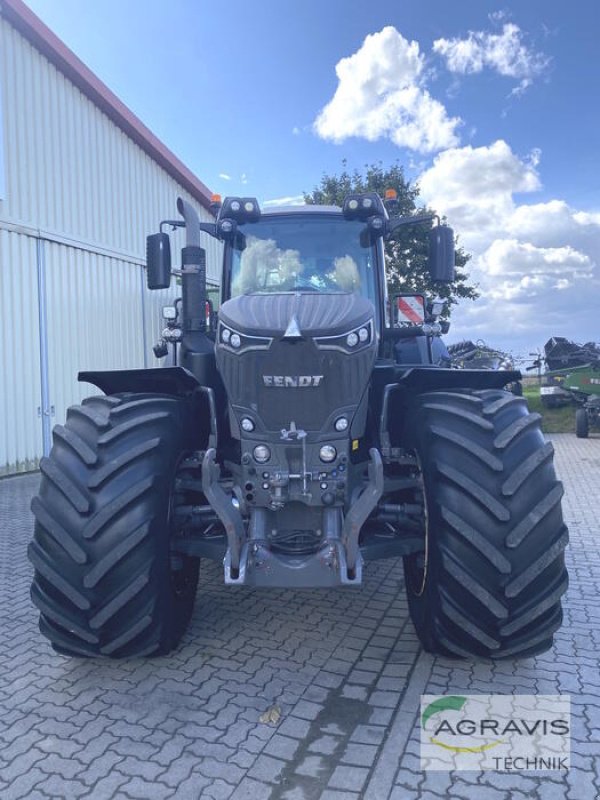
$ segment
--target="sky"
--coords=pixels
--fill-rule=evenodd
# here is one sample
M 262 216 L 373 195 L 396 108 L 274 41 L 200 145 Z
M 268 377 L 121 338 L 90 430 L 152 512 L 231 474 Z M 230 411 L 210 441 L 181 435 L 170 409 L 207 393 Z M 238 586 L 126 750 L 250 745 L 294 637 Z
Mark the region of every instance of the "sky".
M 473 256 L 467 268 L 481 295 L 477 302 L 464 301 L 454 310 L 448 342 L 477 338 L 521 356 L 537 349 L 551 336 L 565 336 L 578 342 L 600 341 L 600 57 L 600 17 L 596 0 L 531 0 L 507 3 L 484 0 L 379 0 L 376 4 L 350 0 L 234 0 L 218 5 L 201 0 L 27 0 L 29 6 L 211 190 L 222 194 L 256 196 L 262 204 L 284 199 L 297 203 L 318 184 L 322 175 L 375 163 L 403 165 L 406 177 L 419 186 L 422 199 L 452 224 L 463 247 Z

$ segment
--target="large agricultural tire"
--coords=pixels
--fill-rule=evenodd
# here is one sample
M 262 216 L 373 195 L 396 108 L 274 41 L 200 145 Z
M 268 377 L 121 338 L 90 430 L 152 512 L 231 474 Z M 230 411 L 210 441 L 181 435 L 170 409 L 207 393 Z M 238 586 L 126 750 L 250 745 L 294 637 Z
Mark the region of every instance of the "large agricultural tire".
M 525 401 L 499 389 L 459 393 L 434 392 L 418 396 L 408 420 L 422 475 L 426 515 L 426 552 L 405 557 L 404 564 L 410 614 L 425 650 L 452 657 L 483 658 L 528 657 L 548 650 L 562 621 L 561 598 L 569 582 L 563 555 L 569 537 L 561 514 L 562 485 L 556 478 L 552 462 L 553 446 L 543 440 L 539 414 L 529 414 Z
M 581 408 L 576 410 L 576 434 L 577 438 L 588 438 L 589 434 L 589 422 L 587 413 L 585 409 Z
M 36 520 L 34 534 L 28 553 L 35 568 L 31 596 L 40 613 L 40 629 L 58 652 L 69 656 L 123 658 L 167 653 L 176 646 L 186 628 L 192 612 L 198 578 L 198 560 L 193 558 L 173 559 L 169 551 L 169 512 L 176 468 L 186 443 L 186 416 L 181 401 L 161 395 L 133 394 L 91 397 L 68 410 L 66 424 L 54 427 L 52 453 L 40 462 L 41 482 L 38 496 L 31 503 Z

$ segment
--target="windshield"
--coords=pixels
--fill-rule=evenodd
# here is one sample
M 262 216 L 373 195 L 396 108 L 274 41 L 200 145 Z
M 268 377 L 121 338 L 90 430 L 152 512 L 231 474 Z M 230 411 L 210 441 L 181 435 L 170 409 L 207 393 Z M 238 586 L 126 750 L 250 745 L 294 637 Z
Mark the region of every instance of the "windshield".
M 365 222 L 347 221 L 341 216 L 298 216 L 263 217 L 259 222 L 243 225 L 232 249 L 231 296 L 256 292 L 268 292 L 307 291 L 328 293 L 335 292 L 356 292 L 375 300 L 374 271 L 374 246 L 364 239 Z

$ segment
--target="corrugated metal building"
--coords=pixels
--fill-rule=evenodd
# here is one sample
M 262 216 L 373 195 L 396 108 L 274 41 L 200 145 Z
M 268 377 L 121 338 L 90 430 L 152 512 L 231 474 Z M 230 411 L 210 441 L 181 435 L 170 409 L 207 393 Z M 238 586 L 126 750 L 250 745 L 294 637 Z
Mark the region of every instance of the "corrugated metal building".
M 209 191 L 20 0 L 0 0 L 0 293 L 3 311 L 0 315 L 0 475 L 35 468 L 41 455 L 49 451 L 51 425 L 64 420 L 66 408 L 96 390 L 75 380 L 79 369 L 127 368 L 157 365 L 151 349 L 161 330 L 160 308 L 175 296 L 175 289 L 150 293 L 145 288 L 144 259 L 145 235 L 155 231 L 160 220 L 177 216 L 175 202 L 179 194 L 194 204 L 203 220 L 210 220 Z M 206 236 L 208 280 L 218 285 L 219 244 Z M 177 236 L 172 245 L 181 246 Z

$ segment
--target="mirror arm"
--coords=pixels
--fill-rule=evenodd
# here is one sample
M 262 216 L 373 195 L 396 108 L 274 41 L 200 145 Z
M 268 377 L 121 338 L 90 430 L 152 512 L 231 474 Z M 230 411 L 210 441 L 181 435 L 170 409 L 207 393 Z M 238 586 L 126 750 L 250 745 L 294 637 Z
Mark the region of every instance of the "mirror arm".
M 434 213 L 432 214 L 425 214 L 413 216 L 397 217 L 393 217 L 389 220 L 386 234 L 386 238 L 389 238 L 397 228 L 411 224 L 420 224 L 436 220 L 439 227 L 440 223 L 440 217 Z
M 163 220 L 160 224 L 159 229 L 162 234 L 163 232 L 163 226 L 168 226 L 172 229 L 179 227 L 185 227 L 185 222 L 178 220 Z
M 209 223 L 199 222 L 199 230 L 206 233 L 214 238 L 218 238 L 217 228 L 215 223 Z M 162 220 L 159 229 L 163 233 L 163 226 L 168 226 L 172 229 L 185 227 L 186 223 L 182 220 Z

